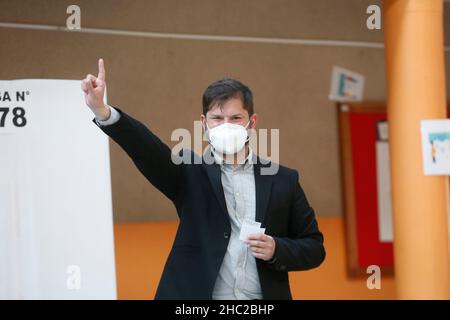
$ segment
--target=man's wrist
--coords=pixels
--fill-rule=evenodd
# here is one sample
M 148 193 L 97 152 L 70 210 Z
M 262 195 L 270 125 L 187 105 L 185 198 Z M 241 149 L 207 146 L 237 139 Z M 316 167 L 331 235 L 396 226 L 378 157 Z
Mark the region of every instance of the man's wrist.
M 110 125 L 114 124 L 119 121 L 119 120 L 121 117 L 120 113 L 114 107 L 108 106 L 108 107 L 110 111 L 110 115 L 108 119 L 103 121 L 96 118 L 95 121 L 96 124 L 101 127 Z
M 277 250 L 277 246 L 276 241 L 274 237 L 271 237 L 274 243 L 274 249 L 272 257 L 267 262 L 270 264 L 274 264 L 277 260 L 276 254 Z
M 104 108 L 103 108 L 99 110 L 95 113 L 95 118 L 99 121 L 106 121 L 110 118 L 111 114 L 111 109 L 109 105 L 105 105 Z

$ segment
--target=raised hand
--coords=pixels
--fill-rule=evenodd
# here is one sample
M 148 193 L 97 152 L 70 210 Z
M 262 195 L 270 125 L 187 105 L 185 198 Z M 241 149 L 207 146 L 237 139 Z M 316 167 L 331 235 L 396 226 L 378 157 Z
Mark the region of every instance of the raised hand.
M 103 59 L 98 59 L 98 76 L 96 77 L 91 74 L 88 74 L 85 79 L 82 80 L 81 87 L 84 93 L 86 104 L 93 112 L 98 120 L 107 120 L 110 116 L 110 109 L 104 102 L 104 95 L 106 86 L 105 77 L 105 70 L 104 63 Z

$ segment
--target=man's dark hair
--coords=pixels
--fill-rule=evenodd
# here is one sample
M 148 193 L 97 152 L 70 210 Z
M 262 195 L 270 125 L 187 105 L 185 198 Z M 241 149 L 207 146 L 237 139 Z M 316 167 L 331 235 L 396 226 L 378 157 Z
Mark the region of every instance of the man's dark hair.
M 205 115 L 211 108 L 217 104 L 221 107 L 223 103 L 232 98 L 240 98 L 243 103 L 243 106 L 250 116 L 253 114 L 253 96 L 251 90 L 245 85 L 239 81 L 235 79 L 230 78 L 226 78 L 214 82 L 207 87 L 203 95 L 202 103 L 203 105 L 203 114 Z

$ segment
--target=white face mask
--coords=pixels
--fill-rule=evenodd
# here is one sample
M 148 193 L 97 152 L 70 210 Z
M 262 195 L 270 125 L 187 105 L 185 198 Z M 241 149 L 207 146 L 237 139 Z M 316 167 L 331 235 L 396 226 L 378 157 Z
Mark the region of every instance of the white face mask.
M 248 136 L 247 129 L 246 129 L 250 122 L 250 120 L 245 127 L 241 125 L 228 123 L 227 122 L 210 129 L 206 123 L 206 127 L 208 128 L 208 138 L 210 143 L 215 151 L 228 155 L 234 154 L 240 151 L 245 145 L 249 138 Z

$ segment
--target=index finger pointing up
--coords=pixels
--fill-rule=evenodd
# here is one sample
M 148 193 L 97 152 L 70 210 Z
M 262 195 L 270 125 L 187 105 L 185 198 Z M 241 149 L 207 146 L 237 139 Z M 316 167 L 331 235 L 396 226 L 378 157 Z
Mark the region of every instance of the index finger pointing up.
M 98 77 L 96 77 L 100 80 L 105 81 L 105 71 L 104 62 L 102 58 L 101 57 L 98 61 Z

